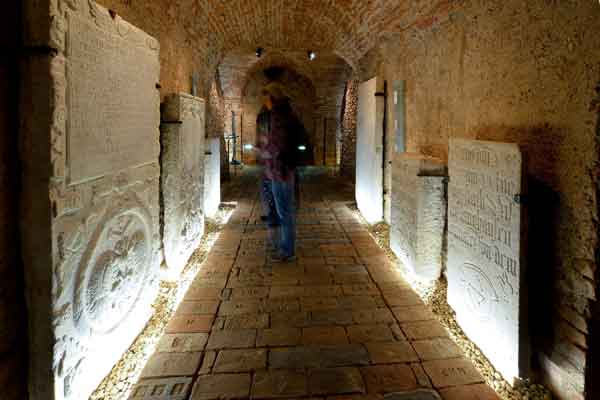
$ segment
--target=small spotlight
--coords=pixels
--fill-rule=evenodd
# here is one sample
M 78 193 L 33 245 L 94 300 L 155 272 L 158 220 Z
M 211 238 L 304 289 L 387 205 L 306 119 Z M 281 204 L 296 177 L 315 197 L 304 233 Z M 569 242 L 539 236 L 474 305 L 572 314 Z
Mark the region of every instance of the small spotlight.
M 308 51 L 308 58 L 311 62 L 312 61 L 316 59 L 316 54 L 315 52 L 311 50 L 312 51 Z
M 244 144 L 244 146 L 243 146 L 245 150 L 251 150 L 253 149 L 253 145 L 251 144 Z
M 298 145 L 298 150 L 303 151 L 307 150 L 306 149 L 306 146 L 304 145 L 300 145 L 299 147 Z
M 260 58 L 261 57 L 263 52 L 263 48 L 262 47 L 258 47 L 256 50 L 256 57 Z

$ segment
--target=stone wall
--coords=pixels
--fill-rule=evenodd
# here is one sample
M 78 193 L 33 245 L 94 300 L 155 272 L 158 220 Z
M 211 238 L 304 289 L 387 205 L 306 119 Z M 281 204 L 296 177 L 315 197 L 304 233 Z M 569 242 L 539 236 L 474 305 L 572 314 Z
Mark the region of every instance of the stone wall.
M 18 199 L 20 186 L 18 156 L 18 118 L 17 99 L 18 93 L 18 55 L 21 28 L 19 23 L 21 19 L 20 2 L 9 2 L 3 6 L 0 28 L 0 46 L 3 50 L 3 55 L 0 59 L 0 220 L 2 224 L 0 228 L 0 384 L 3 399 L 10 400 L 27 399 L 26 373 L 27 357 L 26 312 L 23 291 L 23 267 L 19 257 L 18 224 Z
M 389 81 L 406 80 L 406 118 L 407 150 L 447 160 L 449 136 L 519 143 L 525 156 L 530 217 L 528 258 L 532 337 L 534 352 L 533 366 L 561 399 L 581 399 L 583 393 L 591 302 L 596 296 L 596 260 L 598 212 L 595 184 L 598 173 L 598 154 L 594 129 L 596 117 L 589 107 L 600 72 L 599 37 L 595 34 L 600 28 L 600 6 L 595 2 L 552 2 L 536 0 L 530 2 L 466 0 L 442 6 L 435 16 L 426 16 L 401 35 L 391 38 L 378 49 L 377 56 L 366 59 L 364 71 L 377 60 L 375 71 Z M 393 114 L 389 113 L 388 126 L 393 126 Z

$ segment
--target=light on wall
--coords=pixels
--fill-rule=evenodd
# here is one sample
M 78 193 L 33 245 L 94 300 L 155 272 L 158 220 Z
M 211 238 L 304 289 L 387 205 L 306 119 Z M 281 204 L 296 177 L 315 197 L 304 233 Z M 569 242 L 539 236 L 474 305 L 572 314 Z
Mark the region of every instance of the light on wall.
M 304 145 L 300 145 L 299 147 L 298 145 L 298 150 L 303 151 L 307 150 L 306 149 L 306 146 Z
M 243 148 L 246 150 L 251 150 L 253 149 L 253 145 L 251 144 L 244 144 Z
M 258 47 L 256 50 L 256 57 L 260 58 L 261 57 L 263 52 L 263 48 L 262 47 Z
M 308 54 L 308 58 L 311 62 L 312 61 L 316 59 L 316 53 L 314 51 L 310 50 L 309 49 L 307 56 Z

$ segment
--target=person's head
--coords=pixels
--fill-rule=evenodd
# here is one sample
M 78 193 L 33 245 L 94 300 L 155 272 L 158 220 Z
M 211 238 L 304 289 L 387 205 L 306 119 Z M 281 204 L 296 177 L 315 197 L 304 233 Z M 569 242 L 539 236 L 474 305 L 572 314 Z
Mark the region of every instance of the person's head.
M 270 83 L 264 87 L 262 92 L 263 104 L 267 109 L 272 110 L 273 106 L 280 103 L 287 101 L 288 97 L 285 92 L 283 88 L 278 84 L 274 83 Z

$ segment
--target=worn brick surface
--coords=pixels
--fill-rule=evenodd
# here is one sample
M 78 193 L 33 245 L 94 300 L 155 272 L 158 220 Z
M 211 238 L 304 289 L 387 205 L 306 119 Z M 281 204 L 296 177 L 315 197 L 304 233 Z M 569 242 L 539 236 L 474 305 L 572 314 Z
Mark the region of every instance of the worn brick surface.
M 366 384 L 369 393 L 387 393 L 411 390 L 417 388 L 417 382 L 410 366 L 405 363 L 400 365 L 382 365 L 366 367 L 361 368 L 361 373 L 363 374 Z
M 478 372 L 469 360 L 462 358 L 455 358 L 455 359 L 428 361 L 423 363 L 423 367 L 432 381 L 435 387 L 440 388 L 451 386 L 456 386 L 482 382 L 483 378 Z
M 264 349 L 244 349 L 242 350 L 223 350 L 219 352 L 214 365 L 213 370 L 216 373 L 245 372 L 266 368 L 267 358 L 267 351 Z
M 198 377 L 193 389 L 192 400 L 196 400 L 231 399 L 249 398 L 251 383 L 251 378 L 250 374 L 219 374 L 217 375 L 207 375 Z
M 319 369 L 310 371 L 309 376 L 309 391 L 311 395 L 317 395 L 355 393 L 361 393 L 365 392 L 364 384 L 361 376 L 357 368 L 333 368 L 331 369 Z

